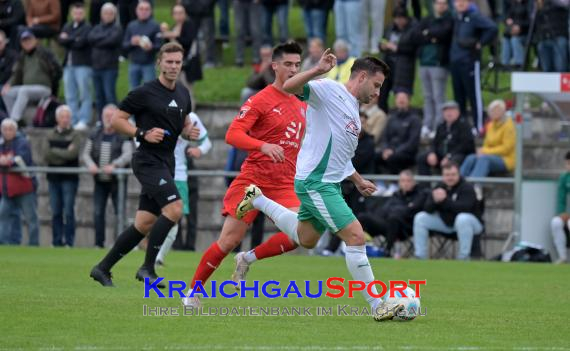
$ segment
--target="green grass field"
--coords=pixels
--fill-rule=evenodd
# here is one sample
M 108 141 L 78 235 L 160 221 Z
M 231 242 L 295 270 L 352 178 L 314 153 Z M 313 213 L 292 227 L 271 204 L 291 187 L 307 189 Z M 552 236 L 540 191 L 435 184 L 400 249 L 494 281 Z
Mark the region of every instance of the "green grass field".
M 143 316 L 143 306 L 180 307 L 180 299 L 143 299 L 143 285 L 134 279 L 134 274 L 143 258 L 143 252 L 134 252 L 124 259 L 113 271 L 117 288 L 102 288 L 88 277 L 90 268 L 106 252 L 93 249 L 67 249 L 0 247 L 2 267 L 0 271 L 0 350 L 183 350 L 187 349 L 218 350 L 524 350 L 570 350 L 569 318 L 570 314 L 570 265 L 558 266 L 543 264 L 508 264 L 480 262 L 431 261 L 427 262 L 372 259 L 371 263 L 377 277 L 383 281 L 402 279 L 427 279 L 427 285 L 422 290 L 422 307 L 426 307 L 427 315 L 408 323 L 391 322 L 377 323 L 369 317 L 330 316 L 260 317 L 238 317 L 202 316 L 157 317 Z M 344 259 L 289 255 L 255 263 L 248 278 L 262 281 L 321 280 L 337 276 L 349 278 Z M 358 294 L 354 299 L 344 298 L 337 300 L 326 297 L 315 299 L 279 298 L 205 299 L 204 307 L 222 307 L 247 306 L 312 307 L 313 315 L 317 306 L 334 307 L 339 304 L 365 308 L 364 300 Z M 172 280 L 189 280 L 201 256 L 195 253 L 173 252 L 168 258 L 168 266 L 158 273 Z M 228 258 L 212 278 L 219 281 L 229 279 L 233 260 Z

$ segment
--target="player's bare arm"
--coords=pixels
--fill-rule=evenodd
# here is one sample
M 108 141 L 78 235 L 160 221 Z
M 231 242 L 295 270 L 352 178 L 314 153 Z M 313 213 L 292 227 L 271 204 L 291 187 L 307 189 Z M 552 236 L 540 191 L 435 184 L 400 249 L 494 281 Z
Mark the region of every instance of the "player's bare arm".
M 352 181 L 355 185 L 358 191 L 364 196 L 370 196 L 377 190 L 375 184 L 363 178 L 359 173 L 355 171 L 352 175 L 347 178 Z
M 154 128 L 147 131 L 139 130 L 128 121 L 130 114 L 124 111 L 120 110 L 116 110 L 113 115 L 111 124 L 116 131 L 123 134 L 127 135 L 131 137 L 137 137 L 137 131 L 139 131 L 147 142 L 152 143 L 159 143 L 163 140 L 164 136 L 164 130 L 160 128 Z
M 323 54 L 320 59 L 318 64 L 310 70 L 296 74 L 296 75 L 290 78 L 284 83 L 283 88 L 286 92 L 294 94 L 302 94 L 304 85 L 308 83 L 311 80 L 328 72 L 336 66 L 337 60 L 336 56 L 331 53 L 331 49 L 329 47 Z

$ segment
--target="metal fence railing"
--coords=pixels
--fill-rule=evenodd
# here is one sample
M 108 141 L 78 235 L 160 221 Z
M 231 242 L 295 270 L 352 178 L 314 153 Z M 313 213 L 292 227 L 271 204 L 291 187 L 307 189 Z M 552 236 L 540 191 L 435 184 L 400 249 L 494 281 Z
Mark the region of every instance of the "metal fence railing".
M 111 173 L 118 178 L 118 210 L 116 228 L 119 234 L 125 227 L 127 221 L 126 206 L 126 180 L 133 174 L 132 169 L 120 168 L 115 170 Z M 48 173 L 55 174 L 92 174 L 87 168 L 83 167 L 73 168 L 75 167 L 26 167 L 24 168 L 12 168 L 10 172 L 26 172 L 34 174 L 44 174 Z M 515 210 L 521 207 L 516 205 L 517 197 L 516 191 L 517 187 L 517 182 L 516 177 L 488 177 L 486 178 L 467 178 L 468 181 L 483 184 L 510 184 L 514 186 L 515 190 Z M 240 172 L 235 172 L 219 170 L 189 170 L 188 175 L 194 177 L 236 177 Z M 364 177 L 372 181 L 397 181 L 399 176 L 395 175 L 365 174 Z M 415 176 L 416 182 L 439 182 L 442 180 L 441 176 Z M 515 226 L 514 228 L 515 233 L 520 233 Z M 516 212 L 514 217 L 517 218 Z M 516 219 L 514 224 L 516 226 Z

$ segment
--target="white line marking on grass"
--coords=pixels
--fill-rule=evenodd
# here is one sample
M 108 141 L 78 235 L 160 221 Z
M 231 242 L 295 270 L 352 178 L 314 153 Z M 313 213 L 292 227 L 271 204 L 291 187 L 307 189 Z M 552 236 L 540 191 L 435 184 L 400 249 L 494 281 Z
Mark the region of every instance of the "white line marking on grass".
M 142 347 L 120 346 L 115 346 L 111 347 L 105 346 L 81 345 L 73 347 L 67 347 L 49 346 L 37 348 L 40 351 L 62 351 L 66 350 L 83 351 L 95 351 L 102 350 L 106 351 L 155 350 L 165 350 L 169 351 L 184 350 L 228 350 L 247 351 L 251 350 L 258 351 L 295 351 L 299 350 L 304 351 L 382 351 L 387 349 L 381 346 L 309 346 L 245 345 L 239 346 L 217 345 L 194 345 L 187 344 L 183 345 L 173 345 L 157 347 L 147 346 Z M 493 350 L 532 351 L 570 351 L 569 347 L 536 347 L 514 346 L 510 348 L 500 347 L 457 346 L 449 347 L 441 347 L 419 346 L 402 345 L 394 348 L 398 350 L 411 351 L 480 351 Z M 10 348 L 0 347 L 0 351 L 28 350 L 21 348 Z

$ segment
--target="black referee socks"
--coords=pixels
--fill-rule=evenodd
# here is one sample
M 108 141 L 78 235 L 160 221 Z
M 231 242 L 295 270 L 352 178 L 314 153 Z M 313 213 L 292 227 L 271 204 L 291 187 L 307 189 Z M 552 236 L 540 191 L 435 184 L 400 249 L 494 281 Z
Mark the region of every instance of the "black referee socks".
M 105 271 L 109 271 L 120 259 L 131 251 L 134 247 L 138 245 L 140 241 L 144 238 L 144 235 L 137 230 L 132 224 L 131 226 L 121 233 L 117 239 L 114 245 L 109 252 L 104 258 L 98 265 L 101 269 Z
M 150 272 L 154 272 L 154 266 L 156 258 L 160 249 L 170 230 L 176 223 L 161 214 L 156 221 L 152 228 L 148 237 L 148 244 L 145 259 L 143 266 L 147 268 Z

